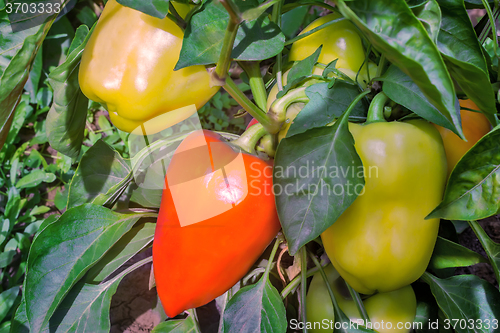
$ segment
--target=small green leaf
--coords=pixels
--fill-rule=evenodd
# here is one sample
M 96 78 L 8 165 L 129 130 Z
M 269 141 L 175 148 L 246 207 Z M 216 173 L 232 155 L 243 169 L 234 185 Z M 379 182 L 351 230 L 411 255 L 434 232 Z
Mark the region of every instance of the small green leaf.
M 74 158 L 78 157 L 84 137 L 84 130 L 87 114 L 88 98 L 81 92 L 78 80 L 78 73 L 81 56 L 84 48 L 91 34 L 90 31 L 82 43 L 72 51 L 64 63 L 51 72 L 49 76 L 49 83 L 54 91 L 54 100 L 47 116 L 46 124 L 48 141 L 54 149 L 66 155 Z
M 105 195 L 109 191 L 113 189 L 128 177 L 131 171 L 128 161 L 123 159 L 118 152 L 99 139 L 83 156 L 70 184 L 68 202 L 68 208 L 74 207 L 82 204 L 92 202 L 101 195 Z M 120 188 L 120 191 L 124 189 Z
M 7 266 L 11 263 L 13 258 L 16 253 L 16 251 L 14 250 L 9 250 L 0 253 L 0 268 L 3 268 Z
M 19 286 L 16 286 L 4 291 L 0 294 L 0 321 L 2 321 L 9 313 L 20 291 Z
M 355 86 L 351 85 L 340 80 L 336 80 L 332 88 L 328 88 L 328 82 L 314 84 L 306 88 L 306 95 L 310 100 L 297 116 L 294 120 L 287 133 L 287 137 L 302 133 L 312 128 L 323 127 L 330 123 L 343 114 L 347 109 L 350 104 L 356 97 L 359 93 L 359 89 Z M 367 105 L 364 100 L 357 104 L 352 111 L 350 117 L 351 119 L 360 120 L 366 119 Z
M 42 182 L 46 182 L 48 183 L 53 182 L 56 178 L 54 174 L 52 173 L 46 173 L 44 170 L 38 169 L 32 171 L 28 174 L 22 178 L 16 183 L 16 187 L 20 189 L 25 188 L 31 188 L 36 187 L 42 183 Z
M 322 46 L 320 46 L 313 54 L 298 62 L 294 64 L 294 65 L 290 70 L 287 77 L 287 83 L 283 90 L 279 91 L 276 97 L 279 98 L 285 95 L 289 90 L 293 88 L 302 81 L 306 78 L 311 76 L 313 72 L 314 67 L 318 60 L 319 56 L 321 52 Z
M 479 240 L 485 251 L 494 270 L 497 281 L 500 281 L 500 244 L 494 242 L 479 224 L 477 221 L 468 221 Z
M 156 326 L 150 333 L 199 333 L 201 332 L 198 326 L 197 322 L 192 312 L 195 310 L 189 310 L 190 314 L 187 318 L 178 320 L 169 320 L 161 323 Z
M 126 6 L 142 12 L 148 15 L 158 18 L 163 19 L 167 15 L 169 8 L 169 0 L 117 0 L 117 2 L 124 6 Z
M 429 266 L 433 269 L 443 269 L 453 267 L 464 267 L 480 263 L 488 262 L 485 258 L 479 254 L 456 243 L 441 237 L 438 237 Z
M 411 8 L 414 14 L 419 20 L 421 22 L 431 38 L 436 44 L 441 23 L 441 10 L 436 0 L 425 0 L 422 5 L 416 6 Z

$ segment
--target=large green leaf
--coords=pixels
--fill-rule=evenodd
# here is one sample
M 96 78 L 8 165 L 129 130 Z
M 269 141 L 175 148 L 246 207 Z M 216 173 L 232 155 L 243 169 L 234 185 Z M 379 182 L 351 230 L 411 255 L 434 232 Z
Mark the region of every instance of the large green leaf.
M 54 100 L 47 116 L 46 127 L 48 140 L 52 147 L 63 154 L 74 158 L 78 157 L 84 137 L 84 132 L 87 113 L 88 99 L 81 91 L 78 80 L 79 65 L 84 48 L 92 32 L 89 32 L 81 44 L 72 51 L 64 63 L 51 72 L 49 76 L 49 83 L 54 91 Z M 79 35 L 78 40 L 82 40 Z
M 415 82 L 425 96 L 447 122 L 445 126 L 463 138 L 463 134 L 460 124 L 460 116 L 455 104 L 456 97 L 453 83 L 438 49 L 419 20 L 415 16 L 404 0 L 381 0 L 377 1 L 367 0 L 348 1 L 338 0 L 336 2 L 342 14 L 349 19 L 357 26 L 373 45 L 377 49 L 392 63 L 397 66 Z
M 470 99 L 477 104 L 480 110 L 488 114 L 494 114 L 497 112 L 494 92 L 490 81 L 486 62 L 477 37 L 462 0 L 438 0 L 440 6 L 442 11 L 442 18 L 440 31 L 438 37 L 438 47 L 443 55 L 450 73 Z
M 424 1 L 424 3 L 418 6 L 413 7 L 412 11 L 422 24 L 427 31 L 432 40 L 436 43 L 441 23 L 442 16 L 440 7 L 436 0 L 427 0 L 429 1 Z
M 113 196 L 115 192 L 123 193 L 131 179 L 131 169 L 128 161 L 123 159 L 121 155 L 100 139 L 84 154 L 69 186 L 68 209 L 86 203 L 91 203 L 102 204 L 105 202 L 96 202 L 104 195 Z
M 228 13 L 219 1 L 208 0 L 204 4 L 201 11 L 194 14 L 188 24 L 186 29 L 180 56 L 175 68 L 177 70 L 188 66 L 201 64 L 202 65 L 217 63 L 219 58 L 229 17 Z M 283 50 L 285 38 L 278 26 L 270 21 L 265 14 L 258 19 L 242 23 L 238 30 L 231 56 L 236 60 L 263 60 L 274 56 Z M 245 9 L 253 8 L 259 4 L 256 0 L 234 1 L 242 13 Z
M 489 333 L 498 331 L 498 318 L 500 318 L 500 292 L 494 286 L 474 275 L 464 275 L 456 276 L 446 279 L 440 279 L 426 272 L 422 277 L 423 281 L 430 285 L 433 294 L 440 308 L 443 312 L 451 328 L 460 333 L 465 332 L 476 333 L 480 332 Z
M 476 220 L 488 217 L 497 213 L 500 208 L 500 147 L 498 143 L 500 140 L 500 126 L 498 126 L 478 141 L 462 158 L 457 164 L 451 174 L 445 192 L 443 200 L 426 218 L 442 218 L 450 220 Z
M 280 295 L 276 289 L 270 282 L 267 274 L 264 274 L 259 281 L 255 284 L 247 286 L 241 289 L 231 298 L 227 304 L 223 314 L 223 325 L 224 333 L 235 332 L 258 333 L 284 333 L 287 329 L 287 319 L 284 305 Z
M 344 114 L 333 126 L 312 129 L 306 132 L 282 140 L 276 153 L 273 180 L 278 214 L 288 243 L 290 253 L 293 255 L 304 245 L 317 237 L 337 220 L 337 219 L 351 204 L 364 187 L 364 178 L 356 176 L 348 170 L 358 170 L 362 163 L 354 147 L 354 140 L 348 129 L 348 113 Z
M 46 325 L 58 306 L 71 289 L 90 267 L 100 260 L 111 247 L 142 217 L 149 216 L 145 214 L 120 214 L 100 206 L 87 204 L 67 210 L 56 222 L 49 224 L 35 237 L 29 253 L 25 285 L 26 311 L 32 333 L 41 332 Z

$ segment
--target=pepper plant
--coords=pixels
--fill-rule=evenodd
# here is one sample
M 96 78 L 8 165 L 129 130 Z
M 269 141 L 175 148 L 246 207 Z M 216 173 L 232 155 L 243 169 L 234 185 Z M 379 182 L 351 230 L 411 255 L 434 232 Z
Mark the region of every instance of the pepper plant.
M 500 316 L 500 245 L 482 227 L 479 220 L 496 216 L 500 209 L 500 129 L 499 125 L 500 81 L 497 21 L 500 3 L 493 0 L 286 0 L 238 0 L 172 1 L 164 0 L 20 1 L 0 0 L 0 157 L 2 176 L 0 191 L 2 267 L 0 332 L 110 332 L 110 302 L 124 276 L 145 265 L 152 265 L 150 288 L 157 288 L 161 313 L 171 317 L 158 324 L 152 332 L 202 332 L 196 309 L 215 300 L 219 332 L 498 332 Z M 44 208 L 36 190 L 43 183 L 58 187 L 57 213 L 44 218 L 37 217 L 52 210 Z M 457 269 L 487 262 L 495 273 L 496 285 L 472 274 L 455 274 Z M 470 228 L 483 248 L 480 254 L 457 243 L 457 235 Z M 33 147 L 42 144 L 58 155 L 54 167 Z M 482 9 L 483 17 L 474 26 L 467 15 L 470 9 Z M 255 119 L 242 134 L 242 117 L 246 113 Z M 19 133 L 25 127 L 36 137 L 24 143 Z M 138 253 L 152 254 L 144 259 L 131 263 Z

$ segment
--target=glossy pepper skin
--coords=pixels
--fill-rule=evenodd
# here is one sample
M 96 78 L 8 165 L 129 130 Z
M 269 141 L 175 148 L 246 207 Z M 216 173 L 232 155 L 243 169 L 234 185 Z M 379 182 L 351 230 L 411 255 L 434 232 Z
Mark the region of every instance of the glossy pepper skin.
M 281 227 L 277 215 L 272 187 L 272 170 L 271 165 L 255 156 L 243 153 L 237 153 L 216 134 L 205 130 L 200 130 L 189 135 L 176 150 L 168 168 L 153 245 L 153 266 L 158 294 L 167 315 L 173 317 L 187 309 L 201 306 L 219 296 L 237 283 L 249 270 L 277 234 Z
M 204 66 L 192 66 L 175 71 L 173 69 L 179 57 L 184 32 L 169 18 L 161 19 L 155 18 L 119 4 L 114 0 L 109 0 L 83 52 L 79 73 L 79 81 L 82 91 L 87 97 L 104 105 L 109 112 L 112 123 L 121 130 L 131 132 L 149 120 L 155 118 L 147 128 L 149 134 L 165 129 L 190 116 L 196 111 L 193 107 L 174 111 L 195 104 L 197 110 L 202 106 L 218 91 L 219 87 L 210 87 L 210 77 Z
M 424 273 L 429 261 L 437 238 L 439 219 L 424 219 L 442 199 L 446 177 L 446 158 L 441 138 L 434 126 L 423 120 L 413 120 L 405 122 L 389 122 L 383 121 L 360 124 L 349 123 L 349 129 L 355 139 L 355 148 L 362 161 L 364 168 L 365 188 L 347 210 L 321 235 L 326 252 L 331 261 L 344 280 L 360 293 L 369 294 L 396 290 L 412 283 Z
M 364 300 L 363 303 L 372 326 L 375 331 L 381 333 L 408 333 L 412 330 L 404 327 L 398 328 L 398 324 L 413 323 L 416 315 L 416 307 L 417 307 L 415 294 L 411 286 L 406 286 L 402 288 L 388 293 L 378 293 Z M 326 285 L 321 275 L 318 271 L 314 276 L 308 291 L 306 301 L 306 311 L 308 322 L 315 323 L 327 323 L 327 327 L 318 324 L 316 328 L 309 329 L 309 333 L 330 333 L 333 331 L 329 328 L 330 322 L 335 321 L 334 309 Z M 328 281 L 337 302 L 342 311 L 353 321 L 357 321 L 362 324 L 362 317 L 358 310 L 355 302 L 351 297 L 343 279 L 341 278 L 331 264 L 324 268 Z
M 491 127 L 489 122 L 485 116 L 481 113 L 461 109 L 461 120 L 463 132 L 467 140 L 468 141 L 464 141 L 451 131 L 441 126 L 435 125 L 441 135 L 444 144 L 448 165 L 448 176 L 455 166 L 465 153 L 480 139 L 490 131 Z M 460 106 L 463 107 L 474 110 L 479 110 L 476 104 L 470 100 L 460 100 Z

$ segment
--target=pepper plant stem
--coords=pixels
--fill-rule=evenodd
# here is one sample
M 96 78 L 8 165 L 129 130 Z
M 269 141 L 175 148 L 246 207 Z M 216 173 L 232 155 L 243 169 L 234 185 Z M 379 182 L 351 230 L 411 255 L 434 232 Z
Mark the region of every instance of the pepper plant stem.
M 355 302 L 358 310 L 361 316 L 365 323 L 368 323 L 370 320 L 361 298 L 359 294 L 346 282 L 347 287 L 352 298 Z
M 267 104 L 267 95 L 265 85 L 261 74 L 260 67 L 260 63 L 251 61 L 242 61 L 238 63 L 245 71 L 249 78 L 249 82 L 253 97 L 258 107 L 263 110 L 266 110 Z
M 262 110 L 258 107 L 239 89 L 232 79 L 228 76 L 226 79 L 226 83 L 223 87 L 239 104 L 246 111 L 253 117 L 261 124 L 263 125 L 268 133 L 270 129 L 274 129 L 277 125 L 273 123 L 268 115 Z
M 300 251 L 301 267 L 301 300 L 300 305 L 301 303 L 301 310 L 302 320 L 305 324 L 307 322 L 306 307 L 306 300 L 307 278 L 307 253 L 306 248 L 307 247 L 303 246 Z M 307 333 L 307 329 L 306 325 L 304 325 L 303 332 Z
M 386 122 L 386 120 L 384 116 L 384 107 L 387 102 L 388 102 L 389 98 L 383 92 L 379 92 L 373 99 L 370 105 L 368 110 L 366 123 L 385 122 Z
M 241 20 L 240 14 L 237 9 L 232 0 L 220 0 L 220 2 L 228 12 L 230 17 L 228 23 L 225 34 L 221 51 L 215 70 L 214 74 L 221 85 L 222 85 L 227 75 L 227 73 L 231 60 L 231 55 L 238 29 L 239 26 L 242 21 Z

